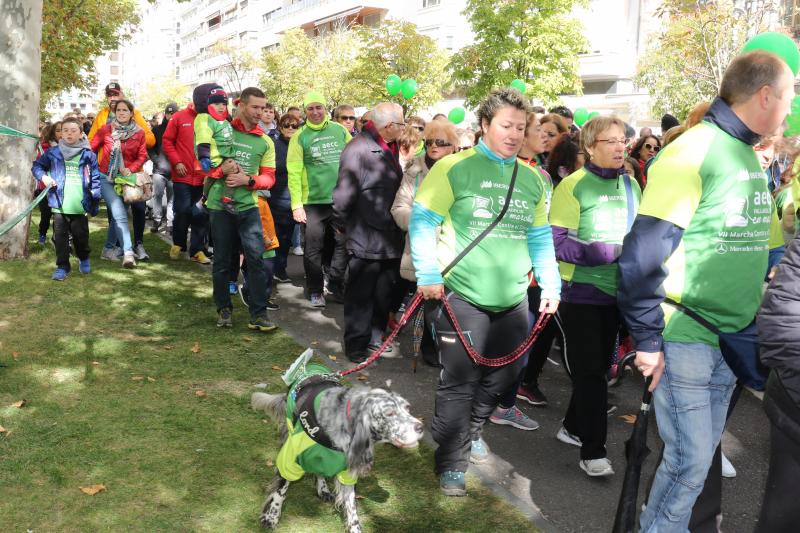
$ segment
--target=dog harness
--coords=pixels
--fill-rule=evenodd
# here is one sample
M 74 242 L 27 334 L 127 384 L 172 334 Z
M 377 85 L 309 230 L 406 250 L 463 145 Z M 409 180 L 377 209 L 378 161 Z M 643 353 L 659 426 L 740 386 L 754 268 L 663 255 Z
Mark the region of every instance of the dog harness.
M 288 438 L 279 451 L 276 462 L 280 476 L 289 481 L 296 481 L 306 473 L 327 477 L 335 476 L 343 485 L 354 485 L 358 480 L 349 474 L 346 454 L 335 448 L 330 438 L 324 431 L 318 421 L 317 416 L 322 392 L 331 388 L 341 386 L 337 377 L 330 374 L 330 370 L 324 366 L 311 364 L 306 366 L 306 372 L 291 386 L 287 397 L 286 418 Z

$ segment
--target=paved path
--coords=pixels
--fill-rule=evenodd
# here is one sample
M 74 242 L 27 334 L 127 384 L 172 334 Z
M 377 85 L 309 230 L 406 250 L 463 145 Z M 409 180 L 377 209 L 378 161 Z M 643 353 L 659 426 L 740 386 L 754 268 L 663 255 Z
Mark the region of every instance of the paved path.
M 610 401 L 620 407 L 609 419 L 608 438 L 609 455 L 617 474 L 608 480 L 589 479 L 578 467 L 578 449 L 561 443 L 554 438 L 569 399 L 570 384 L 561 366 L 548 363 L 540 385 L 551 401 L 548 408 L 533 408 L 521 402 L 520 408 L 542 424 L 538 431 L 526 432 L 506 426 L 487 425 L 484 436 L 495 456 L 493 462 L 478 469 L 470 468 L 487 486 L 519 507 L 543 531 L 578 532 L 607 532 L 611 530 L 625 464 L 623 450 L 632 426 L 621 419 L 622 415 L 635 413 L 640 402 L 642 381 L 637 377 L 626 379 L 621 386 L 612 390 Z M 738 477 L 723 481 L 723 530 L 727 533 L 752 532 L 758 515 L 768 464 L 768 423 L 758 400 L 752 394 L 744 392 L 723 441 L 727 453 L 738 471 Z M 312 346 L 324 355 L 333 355 L 338 359 L 329 363 L 344 369 L 342 347 L 342 305 L 330 303 L 325 310 L 312 309 L 303 298 L 302 283 L 303 275 L 301 258 L 291 256 L 289 268 L 292 284 L 278 284 L 278 299 L 282 310 L 272 313 L 273 319 L 302 345 Z M 400 347 L 393 351 L 404 354 L 401 358 L 381 359 L 368 369 L 369 385 L 384 386 L 388 383 L 411 402 L 414 412 L 422 417 L 428 426 L 432 416 L 437 371 L 420 362 L 417 373 L 411 373 L 410 334 L 407 330 L 401 336 Z M 644 466 L 643 485 L 655 467 L 654 451 Z M 651 422 L 650 448 L 656 450 L 659 445 L 655 424 Z

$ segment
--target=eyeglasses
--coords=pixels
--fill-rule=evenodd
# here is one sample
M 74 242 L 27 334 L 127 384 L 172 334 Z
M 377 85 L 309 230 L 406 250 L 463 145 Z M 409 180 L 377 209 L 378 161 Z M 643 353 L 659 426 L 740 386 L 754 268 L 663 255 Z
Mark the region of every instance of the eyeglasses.
M 644 146 L 646 149 L 651 150 L 657 152 L 660 150 L 660 146 L 651 144 L 652 143 L 645 143 Z
M 420 132 L 424 132 L 424 129 L 426 129 L 422 126 L 411 126 L 415 129 Z
M 426 139 L 425 142 L 425 146 L 427 147 L 431 147 L 435 145 L 437 147 L 448 147 L 453 146 L 452 143 L 447 142 L 446 140 L 438 139 Z
M 299 124 L 293 123 L 289 124 L 285 124 L 282 126 L 280 127 L 287 129 L 297 129 L 299 126 Z
M 340 116 L 339 118 L 340 120 L 349 121 L 355 121 L 357 117 L 353 116 Z
M 623 146 L 627 143 L 625 139 L 596 139 L 596 142 L 603 142 L 610 146 L 616 145 L 618 144 Z

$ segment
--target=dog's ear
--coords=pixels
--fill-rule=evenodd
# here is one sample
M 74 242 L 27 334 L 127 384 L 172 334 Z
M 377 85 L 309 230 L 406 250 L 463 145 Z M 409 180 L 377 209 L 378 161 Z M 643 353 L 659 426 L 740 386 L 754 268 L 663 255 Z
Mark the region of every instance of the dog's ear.
M 373 444 L 371 437 L 371 400 L 367 397 L 363 397 L 351 403 L 351 416 L 353 417 L 351 441 L 348 451 L 348 470 L 354 475 L 359 476 L 368 473 L 372 466 L 374 457 Z

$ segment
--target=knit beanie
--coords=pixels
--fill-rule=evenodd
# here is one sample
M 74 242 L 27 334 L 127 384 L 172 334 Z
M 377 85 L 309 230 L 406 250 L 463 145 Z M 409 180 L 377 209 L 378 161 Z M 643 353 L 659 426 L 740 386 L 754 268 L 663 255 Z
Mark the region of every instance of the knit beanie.
M 212 89 L 209 93 L 208 98 L 208 104 L 221 103 L 227 104 L 228 100 L 227 93 L 220 87 Z
M 304 108 L 308 106 L 313 103 L 318 103 L 324 106 L 326 105 L 326 100 L 320 92 L 316 91 L 311 91 L 306 93 L 303 99 L 303 104 Z

